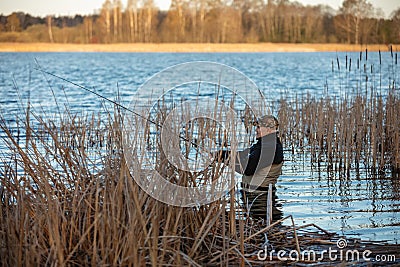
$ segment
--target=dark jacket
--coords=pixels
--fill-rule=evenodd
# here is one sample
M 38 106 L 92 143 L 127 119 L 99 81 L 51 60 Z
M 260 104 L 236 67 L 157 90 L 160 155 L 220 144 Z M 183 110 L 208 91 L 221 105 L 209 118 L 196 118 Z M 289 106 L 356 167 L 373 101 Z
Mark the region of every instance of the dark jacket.
M 236 172 L 250 176 L 257 172 L 259 170 L 273 164 L 279 164 L 283 162 L 283 149 L 281 141 L 275 132 L 257 139 L 257 143 L 246 149 L 242 151 L 238 151 L 237 154 L 235 169 Z M 230 151 L 219 151 L 218 159 L 224 161 L 229 158 Z
M 257 172 L 259 170 L 273 164 L 279 164 L 283 162 L 283 149 L 281 141 L 275 132 L 257 139 L 257 143 L 246 149 L 237 153 L 237 157 L 236 161 L 235 170 L 236 172 L 250 176 Z M 218 158 L 223 161 L 229 158 L 230 151 L 219 151 Z
M 257 139 L 257 142 L 249 148 L 244 150 L 237 153 L 238 159 L 235 168 L 236 172 L 250 176 L 257 172 L 259 170 L 268 166 L 272 164 L 278 164 L 282 163 L 284 159 L 282 143 L 276 133 L 273 133 Z

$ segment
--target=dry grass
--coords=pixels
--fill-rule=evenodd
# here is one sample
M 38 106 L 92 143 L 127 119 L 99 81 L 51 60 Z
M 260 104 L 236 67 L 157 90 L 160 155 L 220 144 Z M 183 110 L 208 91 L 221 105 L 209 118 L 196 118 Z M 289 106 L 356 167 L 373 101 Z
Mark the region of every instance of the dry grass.
M 202 43 L 161 43 L 157 44 L 151 43 L 137 43 L 129 44 L 125 43 L 119 44 L 73 44 L 29 43 L 0 43 L 0 52 L 306 52 L 329 51 L 335 52 L 339 51 L 350 52 L 350 51 L 357 52 L 366 48 L 370 51 L 387 51 L 390 49 L 388 45 L 383 44 L 379 45 L 359 45 L 337 44 L 300 44 L 278 43 L 250 43 L 228 44 Z M 393 45 L 393 50 L 398 52 L 400 45 Z

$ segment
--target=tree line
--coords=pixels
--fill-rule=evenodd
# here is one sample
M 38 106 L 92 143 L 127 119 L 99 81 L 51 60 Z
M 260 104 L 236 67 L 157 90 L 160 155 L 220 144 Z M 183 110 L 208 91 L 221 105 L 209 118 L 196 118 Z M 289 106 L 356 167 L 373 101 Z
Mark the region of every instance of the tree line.
M 212 43 L 278 42 L 293 43 L 351 43 L 355 44 L 392 43 L 400 43 L 400 8 L 394 11 L 389 18 L 384 18 L 382 10 L 376 8 L 366 0 L 344 0 L 338 11 L 326 5 L 305 6 L 297 2 L 292 2 L 288 0 L 172 0 L 170 8 L 166 10 L 161 10 L 155 5 L 153 0 L 127 0 L 124 6 L 121 0 L 106 0 L 96 14 L 84 16 L 57 16 L 36 17 L 23 13 L 13 13 L 7 16 L 0 15 L 0 42 L 39 42 L 80 43 L 85 44 L 94 43 L 173 42 Z

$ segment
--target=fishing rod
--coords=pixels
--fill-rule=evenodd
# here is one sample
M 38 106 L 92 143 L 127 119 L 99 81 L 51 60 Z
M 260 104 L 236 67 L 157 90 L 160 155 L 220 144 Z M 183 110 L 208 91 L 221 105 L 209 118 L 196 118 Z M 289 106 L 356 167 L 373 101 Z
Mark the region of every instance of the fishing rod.
M 46 74 L 54 77 L 61 80 L 73 85 L 90 93 L 123 109 L 139 117 L 144 120 L 153 124 L 161 128 L 164 126 L 160 124 L 155 121 L 148 118 L 147 118 L 139 113 L 127 107 L 98 93 L 97 92 L 77 83 L 74 82 L 62 77 L 48 71 L 44 70 L 41 68 L 34 67 L 34 69 Z M 196 150 L 200 147 L 201 147 L 198 143 L 194 142 L 183 136 L 179 135 L 177 136 L 182 140 L 191 144 Z
M 98 97 L 111 103 L 141 118 L 157 126 L 162 127 L 160 124 L 152 120 L 147 118 L 131 109 L 122 105 L 122 104 L 103 96 L 95 91 L 88 88 L 79 84 L 57 75 L 53 73 L 47 71 L 40 68 L 34 68 L 34 69 L 49 75 L 66 82 L 86 91 L 97 96 Z

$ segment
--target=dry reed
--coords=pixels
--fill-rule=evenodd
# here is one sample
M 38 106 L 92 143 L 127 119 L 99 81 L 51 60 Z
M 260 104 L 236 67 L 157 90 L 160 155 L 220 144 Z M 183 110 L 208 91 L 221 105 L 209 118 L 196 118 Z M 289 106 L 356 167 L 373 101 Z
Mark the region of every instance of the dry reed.
M 383 88 L 381 73 L 374 68 L 382 69 L 381 53 L 379 52 L 379 64 L 377 68 L 373 63 L 368 65 L 368 51 L 364 51 L 365 58 L 362 51 L 357 59 L 357 67 L 352 69 L 352 60 L 346 56 L 345 61 L 345 70 L 341 69 L 340 60 L 336 59 L 337 67 L 332 63 L 332 71 L 337 73 L 340 85 L 344 87 L 344 96 L 332 96 L 327 93 L 323 98 L 318 98 L 308 95 L 290 99 L 282 97 L 277 108 L 282 127 L 280 129 L 282 137 L 286 148 L 310 153 L 311 160 L 317 164 L 324 162 L 328 163 L 328 170 L 332 170 L 346 174 L 351 169 L 359 170 L 360 166 L 372 172 L 386 172 L 399 173 L 400 169 L 400 124 L 398 119 L 400 112 L 400 98 L 397 80 L 397 53 L 391 53 L 392 62 L 390 66 L 389 84 L 387 89 Z
M 346 172 L 353 168 L 358 169 L 362 165 L 373 172 L 380 171 L 387 171 L 400 172 L 400 160 L 399 156 L 400 144 L 399 140 L 400 130 L 398 118 L 400 111 L 400 98 L 393 92 L 389 92 L 388 99 L 384 101 L 378 97 L 369 100 L 361 96 L 341 101 L 336 101 L 330 98 L 320 99 L 315 99 L 310 96 L 297 100 L 295 108 L 284 99 L 281 100 L 279 114 L 282 123 L 281 134 L 286 147 L 311 152 L 312 161 L 316 163 L 327 162 L 329 169 L 340 172 Z

